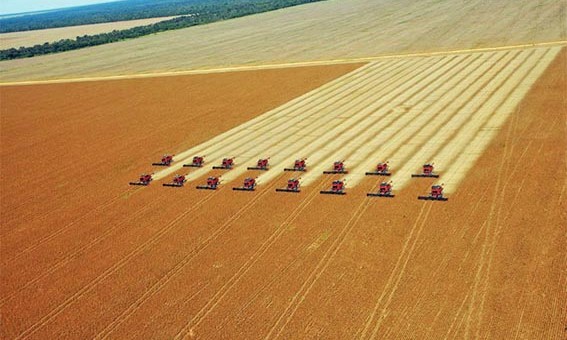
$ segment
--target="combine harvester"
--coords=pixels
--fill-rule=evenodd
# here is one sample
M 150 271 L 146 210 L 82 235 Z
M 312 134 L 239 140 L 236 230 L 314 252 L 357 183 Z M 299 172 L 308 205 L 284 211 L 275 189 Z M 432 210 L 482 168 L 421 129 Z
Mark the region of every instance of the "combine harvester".
M 188 164 L 184 164 L 183 167 L 202 167 L 204 164 L 204 156 L 194 156 L 192 160 L 192 163 Z
M 331 170 L 323 171 L 323 174 L 347 174 L 348 172 L 345 167 L 344 165 L 344 161 L 335 161 L 333 165 L 333 169 Z
M 196 186 L 197 189 L 210 190 L 215 190 L 217 189 L 219 184 L 220 184 L 220 177 L 208 177 L 207 180 L 206 185 L 202 185 Z
M 303 172 L 307 171 L 306 166 L 306 158 L 301 159 L 295 160 L 293 168 L 284 168 L 284 171 L 299 171 Z
M 421 174 L 413 174 L 410 176 L 415 177 L 428 177 L 437 178 L 440 176 L 439 175 L 433 172 L 434 168 L 433 163 L 427 163 L 423 165 L 423 169 Z
M 246 178 L 244 181 L 243 186 L 241 187 L 233 187 L 233 190 L 240 191 L 254 191 L 256 186 L 256 179 L 252 178 Z
M 138 182 L 131 182 L 128 184 L 133 185 L 145 186 L 149 185 L 152 180 L 153 180 L 152 175 L 154 174 L 141 174 Z
M 173 156 L 175 155 L 167 155 L 167 154 L 162 157 L 161 162 L 152 163 L 153 166 L 170 166 L 173 161 Z
M 221 165 L 211 167 L 214 169 L 218 169 L 229 170 L 233 168 L 234 166 L 234 157 L 230 158 L 224 158 L 222 161 Z
M 365 175 L 386 176 L 391 176 L 391 174 L 389 171 L 389 169 L 388 162 L 381 162 L 383 163 L 378 163 L 376 167 L 376 170 L 371 172 L 366 172 Z
M 342 195 L 346 195 L 345 188 L 345 181 L 343 180 L 336 180 L 332 182 L 332 186 L 330 190 L 324 190 L 320 191 L 320 194 L 325 194 Z
M 276 188 L 276 192 L 286 192 L 299 193 L 300 191 L 300 178 L 292 178 L 288 180 L 286 188 Z
M 184 175 L 175 175 L 171 183 L 164 183 L 161 185 L 168 187 L 183 187 L 185 182 L 187 181 L 186 176 Z
M 431 187 L 431 191 L 429 195 L 425 196 L 418 196 L 419 201 L 420 200 L 429 200 L 442 201 L 446 201 L 449 199 L 443 196 L 443 186 L 441 185 L 434 185 Z
M 260 170 L 265 171 L 269 170 L 269 157 L 265 159 L 260 159 L 257 161 L 257 165 L 253 167 L 248 167 L 247 170 Z
M 392 198 L 396 196 L 392 193 L 392 186 L 391 182 L 382 182 L 379 187 L 379 191 L 375 193 L 367 193 L 367 196 L 372 197 L 381 197 Z

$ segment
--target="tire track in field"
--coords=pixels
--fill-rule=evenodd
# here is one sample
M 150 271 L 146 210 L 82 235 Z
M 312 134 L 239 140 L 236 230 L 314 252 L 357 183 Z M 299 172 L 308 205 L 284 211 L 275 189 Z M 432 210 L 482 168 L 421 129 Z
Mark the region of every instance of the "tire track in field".
M 193 328 L 197 327 L 218 305 L 222 300 L 232 289 L 248 272 L 270 248 L 284 233 L 289 225 L 305 210 L 318 194 L 318 190 L 313 190 L 291 213 L 261 245 L 239 269 L 213 296 L 196 314 L 191 320 L 185 324 L 175 337 L 175 339 L 181 339 L 187 336 Z M 317 187 L 322 187 L 322 180 Z
M 520 164 L 530 163 L 530 166 L 535 163 L 535 159 L 532 159 L 531 162 L 523 162 L 523 160 L 533 143 L 530 141 L 524 151 L 516 161 L 517 162 L 509 162 L 508 167 L 505 173 L 509 174 L 503 185 L 502 196 L 501 201 L 496 214 L 496 230 L 491 241 L 489 252 L 489 259 L 485 273 L 484 286 L 481 291 L 482 291 L 480 306 L 478 310 L 478 313 L 475 337 L 479 338 L 480 332 L 481 320 L 483 313 L 486 296 L 488 289 L 488 282 L 490 275 L 493 257 L 492 255 L 494 252 L 497 244 L 498 238 L 504 225 L 502 219 L 506 220 L 507 219 L 512 208 L 507 212 L 506 216 L 502 217 L 504 206 L 504 192 L 513 176 L 519 169 Z M 536 129 L 537 133 L 535 139 L 540 140 L 550 134 L 550 131 L 544 128 L 545 122 L 540 122 L 540 127 Z M 509 203 L 511 207 L 515 206 L 515 203 L 517 199 L 525 181 L 530 175 L 526 173 L 521 181 L 516 194 L 511 202 Z M 517 144 L 512 141 L 510 153 L 511 155 Z M 529 153 L 532 154 L 538 154 L 542 151 L 543 143 L 542 143 L 536 153 Z M 522 133 L 516 133 L 517 125 L 515 125 L 513 135 L 522 135 Z M 553 120 L 549 126 L 554 126 L 556 119 Z M 545 216 L 549 219 L 549 213 Z M 531 127 L 526 127 L 524 131 L 528 129 Z
M 157 242 L 171 230 L 190 213 L 200 206 L 192 207 L 176 217 L 167 224 L 151 238 L 139 246 L 133 251 L 124 257 L 86 285 L 63 302 L 15 338 L 18 339 L 28 337 L 44 326 L 72 304 L 78 300 L 87 293 L 93 290 L 98 284 L 123 267 L 132 259 L 136 256 L 144 252 Z M 197 252 L 201 251 L 213 240 L 219 235 L 226 231 L 230 224 L 248 210 L 252 205 L 269 191 L 268 187 L 264 192 L 254 197 L 247 203 L 236 213 L 211 235 L 200 244 Z
M 302 285 L 292 298 L 290 302 L 272 326 L 264 339 L 277 338 L 291 320 L 297 310 L 318 280 L 334 258 L 352 230 L 365 212 L 369 205 L 370 199 L 365 196 L 350 218 L 329 247 L 323 255 Z
M 512 75 L 512 84 L 516 83 L 509 92 L 504 89 L 491 97 L 491 101 L 500 101 L 500 104 L 487 105 L 492 103 L 488 101 L 484 108 L 487 112 L 481 112 L 481 115 L 490 114 L 490 119 L 475 131 L 475 135 L 467 137 L 468 133 L 464 131 L 454 139 L 454 144 L 459 143 L 460 150 L 445 151 L 445 154 L 441 153 L 439 157 L 441 160 L 453 165 L 448 169 L 446 178 L 448 192 L 454 191 L 460 182 L 498 132 L 508 118 L 514 111 L 520 100 L 526 95 L 530 88 L 530 85 L 538 79 L 560 50 L 554 48 L 545 50 L 533 50 L 535 55 L 527 61 L 522 66 L 521 72 Z M 449 145 L 446 149 L 451 150 Z M 466 144 L 463 140 L 467 140 Z
M 411 229 L 409 234 L 404 243 L 395 265 L 373 309 L 369 315 L 363 329 L 360 332 L 360 339 L 369 337 L 374 338 L 380 326 L 382 321 L 387 315 L 387 309 L 392 298 L 405 271 L 405 268 L 413 252 L 416 243 L 426 222 L 432 206 L 431 202 L 424 202 L 420 211 Z M 383 300 L 386 296 L 389 290 L 389 294 L 378 320 L 374 320 L 377 316 Z M 373 323 L 375 327 L 371 327 Z M 369 336 L 366 335 L 370 332 Z

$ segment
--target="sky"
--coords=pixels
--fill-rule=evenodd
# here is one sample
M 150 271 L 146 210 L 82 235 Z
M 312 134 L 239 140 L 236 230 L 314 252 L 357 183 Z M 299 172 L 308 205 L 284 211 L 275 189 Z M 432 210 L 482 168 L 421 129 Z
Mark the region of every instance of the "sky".
M 53 9 L 76 6 L 100 3 L 115 1 L 117 0 L 0 0 L 0 15 L 37 11 L 49 10 Z

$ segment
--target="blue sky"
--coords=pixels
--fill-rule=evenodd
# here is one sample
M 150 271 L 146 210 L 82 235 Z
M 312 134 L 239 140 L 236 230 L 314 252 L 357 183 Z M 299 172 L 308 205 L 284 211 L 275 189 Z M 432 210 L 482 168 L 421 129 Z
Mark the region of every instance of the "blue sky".
M 117 0 L 0 0 L 0 15 L 26 12 L 47 10 L 68 7 L 92 4 L 115 1 Z

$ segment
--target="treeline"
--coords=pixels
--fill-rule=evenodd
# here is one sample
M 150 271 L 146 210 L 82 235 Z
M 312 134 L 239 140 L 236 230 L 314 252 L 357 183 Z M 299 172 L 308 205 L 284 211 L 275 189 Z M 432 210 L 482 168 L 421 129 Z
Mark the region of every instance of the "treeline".
M 61 52 L 110 43 L 123 40 L 130 39 L 161 32 L 189 27 L 197 25 L 249 15 L 307 3 L 322 1 L 323 0 L 233 0 L 229 1 L 225 1 L 221 4 L 206 7 L 200 6 L 200 11 L 195 11 L 191 14 L 152 24 L 123 30 L 115 30 L 107 33 L 79 36 L 74 39 L 63 39 L 55 42 L 40 44 L 31 47 L 9 48 L 11 49 L 0 50 L 0 60 L 8 60 Z
M 230 8 L 234 6 L 245 6 L 251 3 L 256 3 L 259 7 L 264 6 L 268 3 L 289 3 L 289 1 L 281 0 L 266 1 L 262 0 L 124 0 L 115 2 L 83 6 L 15 17 L 0 18 L 0 33 L 33 30 L 110 22 L 192 14 L 196 12 L 205 12 L 214 11 L 214 8 Z M 299 3 L 312 2 L 314 1 L 299 1 Z

